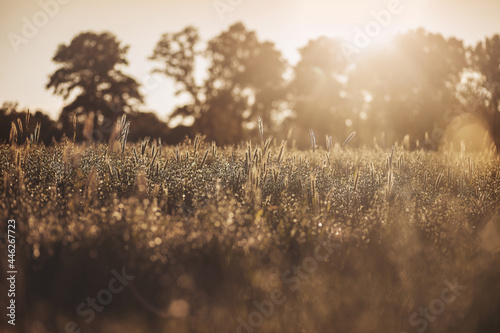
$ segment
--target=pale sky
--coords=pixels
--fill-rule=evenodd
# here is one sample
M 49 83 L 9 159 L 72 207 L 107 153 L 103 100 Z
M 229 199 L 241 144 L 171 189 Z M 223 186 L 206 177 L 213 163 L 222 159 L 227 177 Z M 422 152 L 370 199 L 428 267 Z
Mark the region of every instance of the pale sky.
M 131 45 L 128 54 L 130 66 L 124 70 L 148 88 L 143 88 L 145 99 L 144 110 L 154 110 L 163 120 L 171 112 L 176 102 L 173 95 L 174 87 L 170 80 L 159 77 L 152 78 L 147 75 L 154 64 L 147 60 L 162 33 L 178 31 L 190 24 L 199 28 L 202 39 L 207 40 L 215 36 L 235 22 L 242 21 L 250 30 L 256 30 L 260 40 L 271 40 L 292 64 L 298 60 L 297 49 L 305 45 L 309 39 L 322 35 L 342 37 L 346 42 L 352 42 L 357 27 L 363 29 L 373 18 L 371 12 L 388 8 L 390 0 L 174 0 L 149 0 L 135 1 L 119 0 L 0 0 L 0 103 L 7 101 L 18 101 L 21 107 L 40 108 L 56 119 L 65 101 L 44 88 L 49 76 L 57 67 L 50 61 L 60 43 L 68 44 L 74 36 L 83 31 L 111 31 L 125 44 Z M 392 17 L 389 24 L 375 40 L 383 41 L 384 37 L 421 26 L 432 32 L 437 32 L 462 39 L 469 45 L 500 31 L 500 0 L 401 0 L 402 11 Z M 220 15 L 214 7 L 215 2 L 227 4 L 232 9 Z M 26 43 L 13 46 L 8 34 L 22 37 Z M 25 27 L 33 23 L 38 23 L 37 31 L 30 31 Z M 44 7 L 48 9 L 51 15 L 43 14 Z M 155 84 L 154 78 L 161 80 L 160 84 Z

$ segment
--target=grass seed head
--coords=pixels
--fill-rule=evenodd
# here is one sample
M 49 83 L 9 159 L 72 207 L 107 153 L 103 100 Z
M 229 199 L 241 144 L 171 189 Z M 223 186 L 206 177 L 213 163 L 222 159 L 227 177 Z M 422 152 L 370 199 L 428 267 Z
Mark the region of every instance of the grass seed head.
M 341 147 L 343 149 L 354 137 L 356 135 L 356 131 L 354 131 L 346 138 Z

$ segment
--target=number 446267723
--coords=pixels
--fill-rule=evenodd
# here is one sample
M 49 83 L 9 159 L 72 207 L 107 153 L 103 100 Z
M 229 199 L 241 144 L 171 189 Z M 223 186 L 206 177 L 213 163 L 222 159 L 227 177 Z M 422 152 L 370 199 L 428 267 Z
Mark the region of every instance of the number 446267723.
M 14 271 L 15 267 L 15 241 L 16 243 L 15 234 L 15 220 L 8 220 L 8 257 L 9 269 Z

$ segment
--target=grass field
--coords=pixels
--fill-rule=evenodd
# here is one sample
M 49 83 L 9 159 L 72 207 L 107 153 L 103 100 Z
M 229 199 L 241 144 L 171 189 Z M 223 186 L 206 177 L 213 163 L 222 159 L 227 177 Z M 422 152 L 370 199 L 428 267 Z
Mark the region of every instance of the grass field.
M 0 322 L 7 332 L 409 332 L 498 332 L 500 327 L 500 161 L 493 152 L 472 153 L 466 150 L 437 152 L 407 151 L 402 144 L 389 149 L 352 149 L 329 144 L 306 151 L 295 150 L 283 143 L 271 140 L 234 147 L 218 147 L 199 138 L 176 147 L 162 147 L 159 142 L 126 143 L 126 137 L 120 136 L 109 145 L 75 144 L 68 140 L 49 147 L 33 144 L 0 146 L 2 225 L 10 218 L 17 221 L 17 331 Z M 113 291 L 111 279 L 124 270 L 131 278 Z M 7 266 L 7 256 L 1 255 L 2 268 Z M 0 306 L 5 309 L 7 305 L 2 296 Z M 98 297 L 94 308 L 89 299 Z M 6 285 L 0 284 L 4 296 Z

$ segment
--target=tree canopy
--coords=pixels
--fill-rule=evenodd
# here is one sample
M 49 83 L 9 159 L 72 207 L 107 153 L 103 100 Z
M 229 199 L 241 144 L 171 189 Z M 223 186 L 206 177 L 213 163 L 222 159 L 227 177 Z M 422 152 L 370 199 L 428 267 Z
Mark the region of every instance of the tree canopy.
M 472 68 L 479 72 L 481 76 L 479 83 L 473 88 L 475 103 L 472 104 L 475 106 L 475 111 L 479 113 L 479 117 L 485 122 L 495 142 L 497 148 L 500 152 L 500 35 L 497 34 L 478 43 L 472 51 L 471 60 Z
M 107 137 L 111 131 L 111 126 L 118 117 L 127 112 L 133 111 L 138 103 L 142 102 L 143 98 L 139 90 L 139 83 L 133 78 L 123 73 L 121 68 L 129 64 L 126 58 L 128 46 L 123 46 L 112 33 L 105 32 L 100 34 L 92 32 L 83 32 L 73 38 L 69 45 L 60 44 L 52 60 L 60 66 L 50 77 L 46 89 L 53 89 L 54 94 L 62 96 L 64 100 L 74 99 L 64 106 L 59 120 L 67 126 L 75 116 L 78 123 L 84 122 L 87 117 L 94 117 L 94 129 L 101 128 L 98 134 Z
M 345 82 L 341 79 L 345 77 L 348 63 L 344 57 L 339 40 L 324 37 L 320 37 L 311 41 L 304 47 L 299 50 L 301 58 L 294 68 L 294 76 L 287 89 L 288 95 L 293 111 L 292 122 L 299 131 L 299 136 L 306 136 L 308 129 L 313 129 L 321 137 L 332 135 L 338 139 L 346 136 L 345 120 L 350 117 L 347 97 L 345 91 Z
M 443 129 L 446 125 L 442 116 L 448 108 L 452 108 L 458 103 L 455 97 L 454 88 L 459 81 L 461 72 L 466 66 L 465 49 L 462 42 L 453 38 L 447 39 L 438 34 L 427 33 L 423 28 L 395 37 L 391 46 L 372 50 L 360 57 L 350 77 L 350 90 L 360 95 L 364 94 L 365 109 L 372 128 L 384 131 L 388 142 L 400 141 L 406 135 L 424 142 L 426 132 L 431 136 L 435 128 Z M 442 138 L 437 134 L 430 144 L 437 145 Z M 369 133 L 375 137 L 377 133 Z
M 272 111 L 279 107 L 279 103 L 284 97 L 284 80 L 283 75 L 286 69 L 286 64 L 280 52 L 275 49 L 272 43 L 259 41 L 255 32 L 247 30 L 243 23 L 237 23 L 209 41 L 205 50 L 197 50 L 199 39 L 197 29 L 189 27 L 177 33 L 164 34 L 156 46 L 151 59 L 162 63 L 164 67 L 157 67 L 154 71 L 158 71 L 175 80 L 181 88 L 178 93 L 188 93 L 192 102 L 176 109 L 171 117 L 193 117 L 195 130 L 205 133 L 208 138 L 222 144 L 237 142 L 245 138 L 246 124 L 255 121 L 257 114 L 271 123 Z M 203 56 L 208 62 L 206 78 L 199 85 L 195 79 L 196 59 Z

